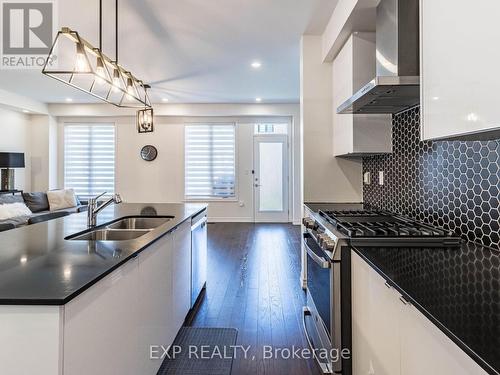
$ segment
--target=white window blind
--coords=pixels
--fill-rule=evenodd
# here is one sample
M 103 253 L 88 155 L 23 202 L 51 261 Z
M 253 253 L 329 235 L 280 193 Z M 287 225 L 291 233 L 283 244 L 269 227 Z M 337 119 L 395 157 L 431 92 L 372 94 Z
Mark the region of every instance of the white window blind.
M 78 196 L 83 199 L 87 199 L 98 195 L 106 191 L 108 196 L 114 193 L 115 132 L 114 124 L 65 124 L 64 129 L 64 182 L 66 188 L 73 188 Z
M 231 198 L 235 196 L 235 124 L 194 124 L 185 126 L 185 199 L 222 198 Z

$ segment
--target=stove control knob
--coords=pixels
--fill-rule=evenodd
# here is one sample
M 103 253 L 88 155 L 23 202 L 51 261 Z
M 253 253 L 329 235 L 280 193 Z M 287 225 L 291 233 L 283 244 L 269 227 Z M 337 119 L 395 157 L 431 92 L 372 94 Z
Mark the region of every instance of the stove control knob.
M 326 241 L 325 240 L 321 246 L 323 250 L 333 252 L 335 249 L 336 245 L 336 241 L 333 240 L 329 238 Z
M 314 219 L 308 218 L 303 218 L 303 220 L 302 222 L 305 227 L 309 229 L 316 229 L 318 226 Z
M 317 241 L 320 246 L 323 246 L 324 243 L 329 240 L 329 239 L 328 235 L 322 233 L 317 236 Z

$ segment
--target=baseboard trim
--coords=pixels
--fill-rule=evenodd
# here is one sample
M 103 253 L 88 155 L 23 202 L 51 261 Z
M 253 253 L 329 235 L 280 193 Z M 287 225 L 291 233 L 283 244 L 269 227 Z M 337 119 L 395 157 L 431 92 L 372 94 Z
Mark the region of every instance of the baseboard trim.
M 254 223 L 254 219 L 251 217 L 210 217 L 209 215 L 208 220 L 211 223 Z M 295 225 L 301 225 L 300 221 L 299 223 L 293 222 L 285 222 L 265 221 L 260 221 L 255 223 L 285 223 L 283 224 L 289 223 Z
M 239 223 L 237 222 L 246 223 L 252 223 L 254 222 L 253 218 L 249 217 L 212 217 L 208 216 L 208 221 L 212 223 L 216 223 L 221 222 L 221 223 L 228 222 L 234 222 Z

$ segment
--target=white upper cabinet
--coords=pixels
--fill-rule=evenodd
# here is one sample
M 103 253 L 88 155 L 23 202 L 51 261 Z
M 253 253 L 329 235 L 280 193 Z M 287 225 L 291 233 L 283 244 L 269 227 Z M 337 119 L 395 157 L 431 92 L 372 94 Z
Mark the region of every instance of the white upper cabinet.
M 391 115 L 365 115 L 337 114 L 337 109 L 341 104 L 374 78 L 376 74 L 375 70 L 376 62 L 375 33 L 363 33 L 359 32 L 351 35 L 333 62 L 332 70 L 333 104 L 333 156 L 360 156 L 369 154 L 386 153 L 392 152 L 391 135 Z
M 459 138 L 479 139 L 481 134 L 485 132 L 500 131 L 500 110 L 498 89 L 500 85 L 500 49 L 498 45 L 500 38 L 500 25 L 497 18 L 500 13 L 500 1 L 490 0 L 460 1 L 452 0 L 420 0 L 421 18 L 421 92 L 422 114 L 422 139 Z M 496 136 L 493 134 L 482 134 L 488 136 Z

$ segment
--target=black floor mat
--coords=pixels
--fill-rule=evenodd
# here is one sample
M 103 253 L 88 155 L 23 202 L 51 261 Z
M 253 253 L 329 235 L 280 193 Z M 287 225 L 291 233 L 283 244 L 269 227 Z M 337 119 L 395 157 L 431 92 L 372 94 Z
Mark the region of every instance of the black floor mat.
M 182 327 L 176 338 L 169 354 L 170 358 L 166 357 L 159 370 L 157 375 L 171 375 L 175 374 L 192 375 L 230 375 L 234 356 L 234 345 L 236 344 L 237 330 L 232 328 L 206 328 Z

